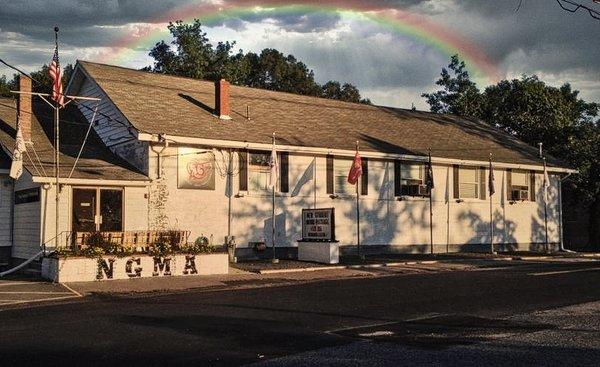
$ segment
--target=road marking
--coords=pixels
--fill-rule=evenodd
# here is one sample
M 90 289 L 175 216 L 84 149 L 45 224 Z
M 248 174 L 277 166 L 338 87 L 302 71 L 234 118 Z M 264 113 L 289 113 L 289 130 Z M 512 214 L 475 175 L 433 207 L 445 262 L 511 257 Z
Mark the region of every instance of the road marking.
M 600 268 L 591 268 L 587 269 L 579 269 L 571 270 L 557 271 L 547 272 L 529 273 L 528 275 L 536 276 L 553 275 L 564 274 L 581 272 L 596 271 L 600 271 Z
M 423 320 L 441 316 L 446 315 L 441 313 L 431 312 L 433 313 L 428 313 L 414 318 L 403 320 L 392 321 L 362 325 L 355 326 L 325 331 L 325 333 L 330 333 L 334 334 L 340 332 L 366 328 L 384 326 L 396 324 L 403 322 L 411 322 Z
M 364 337 L 372 337 L 391 336 L 395 334 L 395 333 L 391 331 L 387 331 L 383 330 L 385 331 L 377 331 L 368 333 L 364 333 L 358 334 L 359 336 Z
M 65 292 L 45 291 L 9 291 L 7 292 L 0 292 L 0 294 L 73 294 L 70 292 Z
M 83 295 L 69 286 L 63 283 L 60 283 L 62 286 L 71 292 L 79 297 L 83 297 Z
M 80 298 L 74 295 L 70 295 L 72 296 L 66 296 L 50 298 L 45 298 L 32 300 L 16 301 L 0 300 L 0 304 L 4 306 L 5 305 L 13 305 L 18 304 L 31 303 L 45 301 L 51 301 L 67 299 L 76 298 Z M 0 313 L 1 312 L 5 310 L 0 309 Z
M 0 283 L 0 286 L 12 286 L 16 285 L 31 284 L 37 284 L 39 283 L 25 282 L 9 282 L 7 283 Z

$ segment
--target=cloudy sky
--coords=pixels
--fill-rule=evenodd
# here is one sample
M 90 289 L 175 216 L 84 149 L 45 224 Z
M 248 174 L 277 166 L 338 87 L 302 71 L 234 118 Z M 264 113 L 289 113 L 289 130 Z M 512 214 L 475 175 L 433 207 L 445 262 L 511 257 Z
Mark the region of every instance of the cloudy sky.
M 358 86 L 362 94 L 378 104 L 409 108 L 413 102 L 418 108 L 428 109 L 420 93 L 436 89 L 434 83 L 442 67 L 448 64 L 449 54 L 453 49 L 429 33 L 428 23 L 486 57 L 503 78 L 517 77 L 523 74 L 536 74 L 553 86 L 569 82 L 588 100 L 600 102 L 600 22 L 582 11 L 572 14 L 561 9 L 555 0 L 523 0 L 517 12 L 518 0 L 350 0 L 346 2 L 339 0 L 307 0 L 299 2 L 334 6 L 339 12 L 311 7 L 297 8 L 293 11 L 272 11 L 272 1 L 246 0 L 219 1 L 195 0 L 0 0 L 0 58 L 32 72 L 51 59 L 53 48 L 53 26 L 58 25 L 61 30 L 61 59 L 63 64 L 80 59 L 109 62 L 136 68 L 152 64 L 147 54 L 156 37 L 168 39 L 168 33 L 156 34 L 152 30 L 164 30 L 169 17 L 204 17 L 203 9 L 219 7 L 225 11 L 223 17 L 207 19 L 207 32 L 212 41 L 236 40 L 236 48 L 257 52 L 267 47 L 293 54 L 313 69 L 319 82 L 330 80 L 348 81 Z M 383 24 L 377 21 L 379 14 L 389 18 L 399 14 L 417 21 L 422 37 L 415 36 L 404 20 Z M 481 88 L 492 82 L 473 64 L 472 70 Z M 599 11 L 600 5 L 590 0 L 575 0 Z M 250 11 L 240 12 L 234 11 L 240 3 L 251 4 Z M 11 70 L 0 67 L 0 74 L 12 74 Z M 155 37 L 144 37 L 150 31 Z

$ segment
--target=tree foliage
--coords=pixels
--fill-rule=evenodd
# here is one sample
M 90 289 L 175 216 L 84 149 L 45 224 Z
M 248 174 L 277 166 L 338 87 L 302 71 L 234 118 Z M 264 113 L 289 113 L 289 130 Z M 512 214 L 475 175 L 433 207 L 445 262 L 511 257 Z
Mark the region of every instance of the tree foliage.
M 585 101 L 579 97 L 579 92 L 575 90 L 567 83 L 559 87 L 549 86 L 536 76 L 523 76 L 519 79 L 503 80 L 481 92 L 470 79 L 464 63 L 455 55 L 451 59 L 448 69 L 443 68 L 440 79 L 435 83 L 443 88 L 436 92 L 423 94 L 430 106 L 432 112 L 447 113 L 477 118 L 504 130 L 532 146 L 536 146 L 541 142 L 546 152 L 565 161 L 578 170 L 579 174 L 575 175 L 564 183 L 565 196 L 588 207 L 590 215 L 589 232 L 590 241 L 598 244 L 600 240 L 597 219 L 600 215 L 600 140 L 599 104 Z
M 34 92 L 43 93 L 50 93 L 52 89 L 52 81 L 48 73 L 49 65 L 43 65 L 40 69 L 30 73 L 33 80 L 32 87 Z M 19 86 L 19 75 L 14 73 L 12 80 L 8 80 L 4 75 L 0 76 L 0 96 L 9 97 L 14 97 L 14 93 L 10 93 L 10 90 L 16 90 Z M 63 74 L 62 78 L 63 88 L 65 88 L 74 70 L 73 64 L 67 64 L 63 69 Z
M 258 54 L 250 52 L 245 53 L 241 50 L 234 52 L 235 42 L 218 42 L 214 47 L 202 29 L 201 22 L 197 19 L 190 23 L 185 23 L 181 21 L 171 22 L 168 27 L 169 31 L 173 37 L 173 41 L 169 44 L 163 40 L 156 44 L 149 54 L 154 60 L 154 65 L 144 69 L 154 72 L 200 79 L 215 80 L 223 78 L 229 81 L 233 84 L 299 94 L 329 98 L 359 103 L 370 103 L 369 99 L 362 99 L 358 88 L 352 84 L 346 83 L 340 86 L 339 82 L 329 82 L 322 86 L 315 81 L 314 72 L 292 55 L 286 55 L 275 49 L 264 49 Z

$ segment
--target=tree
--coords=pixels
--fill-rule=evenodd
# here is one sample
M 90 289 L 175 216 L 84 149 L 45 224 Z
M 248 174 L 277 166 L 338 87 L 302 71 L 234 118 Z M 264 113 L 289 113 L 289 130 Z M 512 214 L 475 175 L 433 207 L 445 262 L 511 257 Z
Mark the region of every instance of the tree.
M 174 40 L 169 45 L 164 41 L 158 42 L 149 54 L 154 60 L 154 66 L 144 68 L 144 70 L 199 79 L 217 80 L 223 77 L 233 84 L 312 96 L 320 96 L 352 102 L 361 103 L 370 103 L 369 99 L 362 99 L 358 88 L 351 84 L 346 83 L 342 86 L 337 82 L 338 93 L 332 94 L 324 91 L 323 87 L 315 81 L 314 72 L 292 55 L 286 55 L 275 49 L 264 49 L 258 54 L 250 52 L 246 54 L 241 50 L 234 54 L 235 41 L 219 42 L 214 47 L 202 29 L 201 22 L 197 19 L 190 24 L 179 21 L 170 23 L 168 28 Z
M 29 74 L 33 80 L 33 85 L 32 87 L 34 92 L 43 93 L 51 93 L 52 89 L 52 81 L 48 73 L 49 65 L 44 65 L 39 69 Z M 19 75 L 14 73 L 12 81 L 7 81 L 6 76 L 0 76 L 0 96 L 15 96 L 9 91 L 18 89 L 18 85 Z M 63 69 L 63 74 L 61 80 L 64 89 L 69 81 L 74 70 L 73 64 L 67 64 Z
M 523 76 L 519 79 L 503 80 L 494 85 L 488 86 L 482 94 L 470 79 L 462 61 L 455 54 L 448 68 L 453 71 L 453 76 L 444 68 L 437 83 L 445 89 L 429 94 L 423 94 L 430 106 L 432 112 L 448 113 L 478 118 L 507 132 L 534 147 L 541 141 L 546 152 L 565 161 L 578 170 L 579 174 L 566 181 L 564 186 L 565 198 L 573 205 L 584 205 L 589 211 L 589 237 L 590 245 L 600 244 L 600 232 L 598 221 L 600 217 L 600 164 L 598 158 L 600 154 L 600 124 L 597 118 L 599 111 L 599 104 L 587 102 L 578 97 L 579 93 L 567 83 L 558 88 L 546 84 L 536 76 Z
M 3 75 L 1 76 L 0 77 L 0 97 L 14 97 L 14 94 L 9 91 L 14 90 L 18 88 L 18 77 L 15 73 L 13 76 L 12 80 L 7 80 L 7 77 Z
M 475 83 L 471 81 L 465 63 L 458 58 L 458 55 L 453 55 L 447 69 L 443 67 L 440 79 L 436 81 L 436 85 L 443 87 L 443 89 L 433 93 L 423 93 L 422 97 L 426 98 L 432 112 L 454 114 L 464 116 L 478 116 L 481 110 L 482 100 L 481 94 Z

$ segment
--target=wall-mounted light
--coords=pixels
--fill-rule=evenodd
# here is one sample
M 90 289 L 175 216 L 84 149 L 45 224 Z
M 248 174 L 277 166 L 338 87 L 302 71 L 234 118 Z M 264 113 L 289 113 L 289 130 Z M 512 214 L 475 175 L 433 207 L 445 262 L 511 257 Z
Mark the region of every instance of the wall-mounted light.
M 460 198 L 456 200 L 456 203 L 460 203 L 464 202 L 464 199 L 460 199 Z

